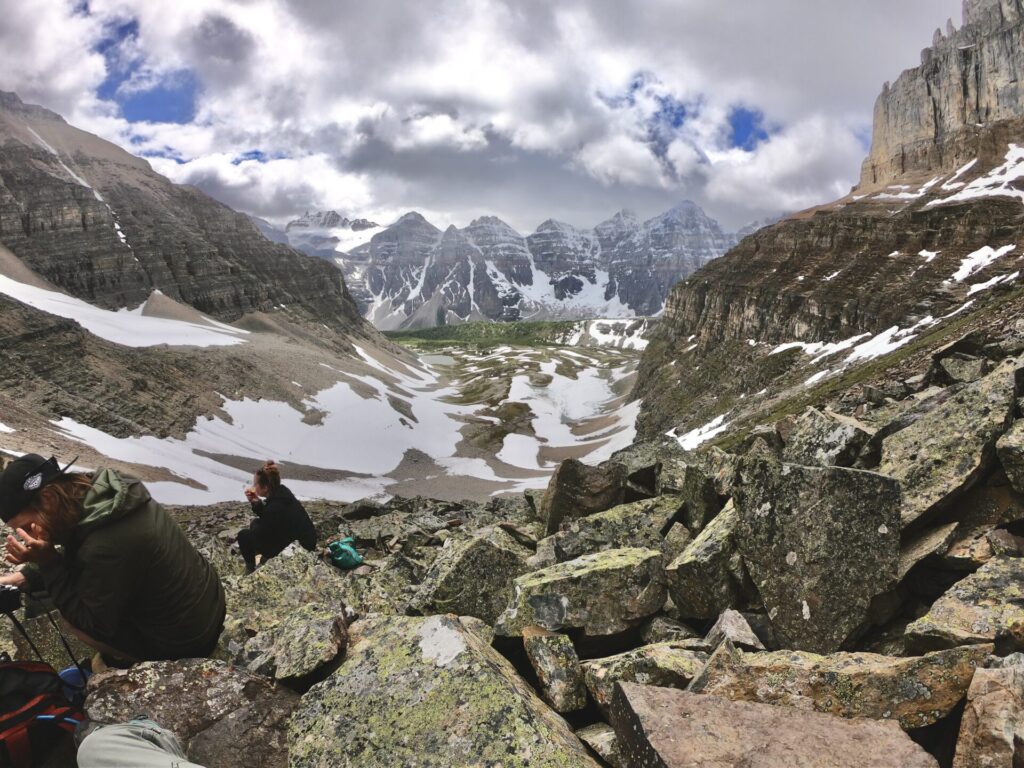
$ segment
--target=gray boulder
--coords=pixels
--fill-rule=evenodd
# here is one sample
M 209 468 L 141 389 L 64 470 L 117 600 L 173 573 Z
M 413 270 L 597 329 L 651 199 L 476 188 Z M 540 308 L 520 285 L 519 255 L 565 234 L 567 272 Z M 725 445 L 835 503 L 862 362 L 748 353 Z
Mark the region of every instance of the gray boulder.
M 661 553 L 650 549 L 628 548 L 596 553 L 520 576 L 514 583 L 514 596 L 508 608 L 494 626 L 498 636 L 520 636 L 524 628 L 535 624 L 551 631 L 578 629 L 591 636 L 612 635 L 626 630 L 659 611 L 665 603 L 664 563 Z
M 527 627 L 523 633 L 524 649 L 538 679 L 542 698 L 557 712 L 566 713 L 584 709 L 587 703 L 587 694 L 582 667 L 572 642 L 566 635 L 552 632 L 539 627 Z
M 1024 418 L 1015 422 L 1012 426 L 997 442 L 996 447 L 999 460 L 1014 489 L 1019 493 L 1024 493 Z
M 736 541 L 748 571 L 759 592 L 781 646 L 822 653 L 838 650 L 865 620 L 873 598 L 895 586 L 899 556 L 899 527 L 900 495 L 897 483 L 883 475 L 853 469 L 805 467 L 766 461 L 744 461 L 735 495 L 739 516 Z
M 909 647 L 918 652 L 994 641 L 1001 632 L 1024 620 L 1024 558 L 994 557 L 977 571 L 957 583 L 934 603 L 926 615 L 908 625 L 906 635 Z
M 893 723 L 868 720 L 847 720 L 826 714 L 730 700 L 652 686 L 623 683 L 616 693 L 611 716 L 621 752 L 629 765 L 665 768 L 692 768 L 698 765 L 719 768 L 875 768 L 886 766 L 905 768 L 937 768 L 937 762 Z
M 606 763 L 613 768 L 630 768 L 620 748 L 617 737 L 611 726 L 603 722 L 599 722 L 576 731 L 576 735 Z
M 224 579 L 227 608 L 227 615 L 216 656 L 280 680 L 303 678 L 318 672 L 334 663 L 344 651 L 347 641 L 344 593 L 345 583 L 339 571 L 295 543 L 251 574 Z
M 667 544 L 662 532 L 668 529 L 683 507 L 682 498 L 673 494 L 617 506 L 609 510 L 573 521 L 569 527 L 551 536 L 557 562 L 563 562 L 596 552 L 627 547 L 642 547 L 664 551 Z
M 688 690 L 739 700 L 786 706 L 850 717 L 896 720 L 906 729 L 922 727 L 936 722 L 951 712 L 964 697 L 976 668 L 983 665 L 993 646 L 972 646 L 931 653 L 921 657 L 896 658 L 868 653 L 841 653 L 822 655 L 796 651 L 745 653 L 723 642 Z
M 706 636 L 705 641 L 711 648 L 716 648 L 722 643 L 729 640 L 735 647 L 752 650 L 765 650 L 765 646 L 752 629 L 743 614 L 731 609 L 726 609 L 721 615 Z
M 731 502 L 718 514 L 666 569 L 669 592 L 680 617 L 709 619 L 716 617 L 726 608 L 740 605 L 744 601 L 743 570 L 740 556 L 736 548 L 736 532 L 739 522 L 739 514 Z
M 607 462 L 599 466 L 589 466 L 573 458 L 562 462 L 552 476 L 540 504 L 540 517 L 544 521 L 548 535 L 557 532 L 565 520 L 571 520 L 607 510 L 624 502 L 626 485 L 629 472 L 625 465 L 617 462 Z
M 852 467 L 873 433 L 869 428 L 848 417 L 824 413 L 810 406 L 798 419 L 783 452 L 783 460 L 790 463 L 812 466 L 831 466 Z
M 255 675 L 220 661 L 205 659 L 188 659 L 174 662 L 144 662 L 126 670 L 113 670 L 95 675 L 89 681 L 86 714 L 90 720 L 100 723 L 122 723 L 141 716 L 150 718 L 176 734 L 185 746 L 188 759 L 201 765 L 222 768 L 284 768 L 288 763 L 287 732 L 289 719 L 299 700 L 298 695 L 259 675 Z
M 447 541 L 425 575 L 416 597 L 412 602 L 413 610 L 424 613 L 449 613 L 477 617 L 492 624 L 509 604 L 514 579 L 529 569 L 526 562 L 530 553 L 501 528 L 487 528 L 465 539 L 452 538 Z
M 701 672 L 708 659 L 707 653 L 695 651 L 678 643 L 669 642 L 645 646 L 613 656 L 585 661 L 583 666 L 587 688 L 599 706 L 605 711 L 610 706 L 616 683 L 632 682 L 684 689 Z
M 466 768 L 484 765 L 528 765 L 540 768 L 597 767 L 585 748 L 565 722 L 549 708 L 517 674 L 511 664 L 452 617 L 434 616 L 426 617 L 380 617 L 359 622 L 353 626 L 353 645 L 342 667 L 305 693 L 293 715 L 289 731 L 289 768 L 311 768 L 325 766 L 355 766 L 375 768 L 410 765 L 443 768 Z
M 1014 360 L 1005 362 L 989 375 L 966 387 L 906 428 L 886 438 L 883 443 L 879 472 L 899 480 L 903 492 L 902 527 L 906 526 L 950 502 L 969 488 L 992 467 L 996 457 L 996 443 L 1011 424 L 1017 388 L 1018 362 Z

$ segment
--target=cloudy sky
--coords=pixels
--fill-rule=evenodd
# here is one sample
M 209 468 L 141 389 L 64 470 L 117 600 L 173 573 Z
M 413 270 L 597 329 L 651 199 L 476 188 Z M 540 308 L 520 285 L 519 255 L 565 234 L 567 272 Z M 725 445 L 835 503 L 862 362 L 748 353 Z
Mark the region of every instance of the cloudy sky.
M 142 155 L 173 180 L 196 185 L 233 207 L 282 223 L 305 209 L 328 207 L 387 223 L 405 210 L 418 209 L 438 224 L 465 224 L 480 214 L 497 214 L 525 232 L 550 217 L 589 227 L 625 206 L 651 216 L 684 199 L 694 199 L 729 227 L 839 197 L 855 182 L 870 139 L 872 105 L 884 81 L 919 63 L 919 52 L 950 16 L 959 25 L 960 0 L 861 0 L 855 3 L 794 0 L 302 0 L 0 0 L 0 87 L 62 113 L 69 121 Z

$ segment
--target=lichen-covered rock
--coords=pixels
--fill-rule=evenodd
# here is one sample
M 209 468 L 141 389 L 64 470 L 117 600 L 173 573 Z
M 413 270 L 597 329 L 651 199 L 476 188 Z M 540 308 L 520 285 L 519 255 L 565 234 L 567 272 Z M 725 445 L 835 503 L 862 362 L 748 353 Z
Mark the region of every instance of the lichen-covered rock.
M 569 527 L 551 536 L 557 562 L 563 562 L 596 552 L 627 547 L 641 547 L 663 551 L 667 544 L 661 532 L 668 528 L 683 506 L 681 497 L 669 495 L 617 506 L 609 510 L 573 521 Z
M 684 689 L 700 673 L 708 659 L 707 654 L 689 649 L 673 642 L 645 646 L 614 656 L 586 661 L 583 665 L 587 688 L 599 706 L 605 709 L 610 705 L 616 682 L 632 682 Z
M 617 737 L 610 725 L 600 722 L 578 730 L 575 734 L 606 763 L 613 768 L 630 768 L 619 746 Z
M 144 715 L 175 733 L 186 747 L 188 759 L 198 764 L 223 768 L 283 768 L 288 764 L 287 729 L 290 716 L 299 699 L 297 695 L 265 678 L 219 661 L 206 659 L 189 659 L 175 662 L 144 662 L 126 670 L 113 670 L 95 675 L 90 679 L 85 711 L 90 720 L 100 723 L 121 723 Z
M 976 671 L 968 692 L 953 764 L 953 768 L 1014 768 L 1024 757 L 1024 665 L 992 669 L 980 669 Z
M 956 584 L 933 604 L 928 613 L 908 626 L 906 632 L 909 647 L 918 652 L 971 644 L 993 642 L 1002 629 L 1024 619 L 1024 558 L 995 557 L 979 569 Z
M 716 489 L 715 481 L 704 468 L 693 464 L 673 466 L 663 472 L 663 488 L 680 497 L 683 505 L 682 517 L 688 529 L 695 534 L 701 531 L 714 516 L 718 514 L 722 507 L 722 502 Z
M 959 524 L 954 522 L 933 528 L 920 531 L 901 546 L 897 576 L 897 581 L 902 581 L 914 566 L 931 555 L 946 553 L 957 531 Z
M 718 616 L 724 609 L 738 605 L 743 600 L 742 565 L 735 543 L 735 533 L 740 517 L 730 501 L 719 515 L 715 517 L 666 569 L 669 592 L 679 615 L 684 617 L 710 619 Z
M 723 768 L 878 768 L 885 766 L 904 768 L 937 768 L 937 762 L 893 723 L 867 720 L 847 720 L 826 714 L 724 699 L 665 688 L 624 683 L 615 695 L 610 715 L 626 765 L 665 768 L 693 768 L 700 766 Z
M 645 644 L 652 644 L 666 642 L 702 639 L 700 634 L 694 629 L 678 621 L 666 616 L 655 616 L 643 624 L 641 631 L 641 638 Z
M 810 406 L 797 420 L 783 453 L 783 458 L 786 462 L 811 466 L 830 466 L 851 467 L 864 447 L 870 439 L 872 432 L 852 419 L 833 414 L 826 414 Z
M 899 480 L 903 492 L 902 525 L 907 526 L 924 515 L 948 503 L 973 485 L 995 462 L 996 442 L 1009 426 L 1015 406 L 1017 360 L 1005 362 L 989 375 L 969 385 L 905 429 L 885 438 L 879 472 Z
M 1012 426 L 997 442 L 996 446 L 998 458 L 1009 479 L 1015 490 L 1019 493 L 1024 493 L 1024 418 L 1015 422 Z
M 352 629 L 354 642 L 343 665 L 327 679 L 304 694 L 292 718 L 289 733 L 289 768 L 337 767 L 382 768 L 409 765 L 455 768 L 483 765 L 538 768 L 597 767 L 566 723 L 548 708 L 502 656 L 471 634 L 454 617 L 432 616 L 428 617 L 379 617 L 358 622 Z
M 539 627 L 528 627 L 523 632 L 524 649 L 540 683 L 540 694 L 556 712 L 567 713 L 583 709 L 587 702 L 583 671 L 572 641 L 565 635 L 548 631 Z
M 562 462 L 553 474 L 541 502 L 540 515 L 546 526 L 547 534 L 553 534 L 559 530 L 563 522 L 607 510 L 622 503 L 625 499 L 625 491 L 629 472 L 625 465 L 617 462 L 607 462 L 598 467 L 586 465 L 576 459 L 569 459 Z
M 727 609 L 721 615 L 706 636 L 705 640 L 711 648 L 715 648 L 723 642 L 727 640 L 738 648 L 754 650 L 765 650 L 764 645 L 754 632 L 744 616 L 735 610 Z
M 822 653 L 836 651 L 865 620 L 873 598 L 895 585 L 899 555 L 900 493 L 896 481 L 872 472 L 835 467 L 815 468 L 758 460 L 742 462 L 735 498 L 740 517 L 735 538 L 748 572 L 758 589 L 781 646 Z
M 515 581 L 513 600 L 494 628 L 499 636 L 519 636 L 526 626 L 537 625 L 552 631 L 579 629 L 589 636 L 612 635 L 626 630 L 659 611 L 663 607 L 666 595 L 663 557 L 658 551 L 636 548 L 627 548 L 596 553 L 520 576 Z
M 390 615 L 405 614 L 416 594 L 425 572 L 423 565 L 398 551 L 370 564 L 373 570 L 368 574 L 361 574 L 351 571 L 341 573 L 344 583 L 343 593 L 349 606 L 360 615 L 372 613 Z
M 937 522 L 956 521 L 958 525 L 948 548 L 942 558 L 944 567 L 955 570 L 974 571 L 998 553 L 994 550 L 989 536 L 997 526 L 1013 523 L 1024 519 L 1024 495 L 1015 492 L 1002 472 L 993 472 L 984 482 L 980 482 L 953 503 L 939 515 Z
M 797 651 L 745 653 L 724 642 L 690 686 L 691 691 L 739 700 L 781 705 L 830 713 L 839 716 L 897 720 L 906 729 L 928 726 L 946 716 L 964 697 L 976 668 L 982 666 L 993 646 L 972 646 L 931 653 L 921 657 L 896 658 L 867 653 L 838 653 L 825 656 Z
M 280 680 L 307 677 L 334 663 L 344 651 L 347 641 L 345 605 L 343 594 L 345 583 L 338 571 L 312 554 L 293 544 L 253 573 L 224 579 L 227 609 L 225 628 L 218 645 L 217 656 Z
M 509 604 L 514 579 L 528 569 L 526 560 L 530 553 L 501 528 L 490 528 L 476 533 L 467 539 L 448 539 L 424 577 L 412 606 L 419 613 L 450 613 L 477 617 L 492 624 Z

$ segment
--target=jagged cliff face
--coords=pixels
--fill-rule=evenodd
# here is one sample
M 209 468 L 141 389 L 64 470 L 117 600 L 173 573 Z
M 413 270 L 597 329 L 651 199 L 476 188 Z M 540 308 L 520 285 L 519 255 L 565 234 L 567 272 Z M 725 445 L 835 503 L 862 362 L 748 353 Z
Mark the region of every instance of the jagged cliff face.
M 882 94 L 876 114 L 876 135 L 863 186 L 845 199 L 796 215 L 745 238 L 738 246 L 675 287 L 667 300 L 663 319 L 644 357 L 634 395 L 644 400 L 639 425 L 641 435 L 651 436 L 679 426 L 684 432 L 720 418 L 733 421 L 758 396 L 771 396 L 779 385 L 813 386 L 889 350 L 963 321 L 1018 284 L 1024 252 L 1024 152 L 1016 146 L 1024 136 L 1024 107 L 1017 98 L 1016 73 L 1022 65 L 1020 3 L 981 0 L 965 5 L 965 28 L 937 38 L 936 48 L 925 52 L 923 67 L 906 73 Z
M 370 321 L 382 329 L 416 328 L 478 320 L 510 321 L 532 319 L 643 316 L 658 314 L 672 285 L 726 251 L 736 240 L 693 203 L 685 203 L 644 223 L 627 210 L 589 231 L 549 219 L 525 238 L 496 216 L 481 217 L 462 230 L 451 227 L 443 233 L 416 213 L 410 213 L 338 259 L 349 286 Z
M 234 320 L 246 313 L 286 306 L 294 313 L 341 331 L 359 330 L 362 321 L 337 269 L 265 238 L 248 217 L 231 210 L 193 188 L 174 185 L 156 173 L 145 162 L 96 137 L 67 125 L 60 117 L 41 108 L 23 104 L 14 94 L 1 94 L 0 99 L 0 242 L 36 273 L 68 293 L 109 309 L 139 306 L 155 290 L 223 320 Z
M 888 184 L 912 174 L 951 170 L 974 158 L 974 147 L 980 134 L 991 123 L 1020 117 L 1024 91 L 1019 79 L 1024 67 L 1024 6 L 1020 0 L 976 0 L 965 2 L 963 25 L 958 31 L 949 21 L 945 32 L 936 30 L 933 46 L 923 51 L 920 67 L 905 71 L 891 86 L 887 82 L 875 105 L 873 144 L 862 170 L 861 187 L 872 187 Z

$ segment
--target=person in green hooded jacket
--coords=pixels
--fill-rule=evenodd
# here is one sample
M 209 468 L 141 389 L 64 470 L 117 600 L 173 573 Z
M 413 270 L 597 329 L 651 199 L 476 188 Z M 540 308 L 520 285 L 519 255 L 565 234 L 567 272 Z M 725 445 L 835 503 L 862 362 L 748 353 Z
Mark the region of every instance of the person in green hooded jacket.
M 0 581 L 33 592 L 46 591 L 73 633 L 112 660 L 125 662 L 203 657 L 213 652 L 224 624 L 225 596 L 217 573 L 139 480 L 106 468 L 89 474 L 69 473 L 55 461 L 31 453 L 12 462 L 0 476 L 0 518 L 16 532 L 6 538 L 7 561 L 23 566 L 19 571 L 0 577 Z

